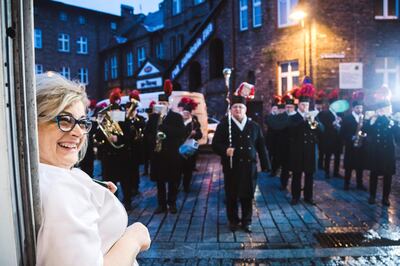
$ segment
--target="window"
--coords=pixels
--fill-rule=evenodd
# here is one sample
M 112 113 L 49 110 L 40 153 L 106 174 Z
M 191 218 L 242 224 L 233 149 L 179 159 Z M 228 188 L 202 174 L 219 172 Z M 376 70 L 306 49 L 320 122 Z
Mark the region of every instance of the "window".
M 86 18 L 85 17 L 81 15 L 81 16 L 78 17 L 78 20 L 79 24 L 83 25 L 86 24 Z
M 298 0 L 278 0 L 278 27 L 285 27 L 297 24 L 297 22 L 288 18 L 294 8 L 298 3 Z
M 34 32 L 34 44 L 35 48 L 39 49 L 42 48 L 42 33 L 41 29 L 35 29 Z
M 67 21 L 68 17 L 66 13 L 64 12 L 60 12 L 59 15 L 59 19 L 62 21 Z
M 130 52 L 128 54 L 127 52 L 126 58 L 127 72 L 127 76 L 132 76 L 133 74 L 133 54 L 134 53 Z
M 140 67 L 144 62 L 146 58 L 145 49 L 145 47 L 139 47 L 137 50 L 137 54 L 138 66 Z
M 172 15 L 176 15 L 182 12 L 182 4 L 181 0 L 172 0 Z
M 162 42 L 158 42 L 160 43 L 157 43 L 155 48 L 156 50 L 156 57 L 159 59 L 163 59 L 163 46 Z
M 176 41 L 176 37 L 174 35 L 172 38 L 171 36 L 170 42 L 171 56 L 172 58 L 176 57 L 177 45 Z
M 67 34 L 62 33 L 58 35 L 58 51 L 63 52 L 68 52 L 70 51 L 69 44 L 69 35 Z
M 262 15 L 261 0 L 253 0 L 253 27 L 260 27 L 262 24 Z
M 115 56 L 114 55 L 111 59 L 111 79 L 116 79 L 118 76 L 118 68 L 117 57 Z
M 113 31 L 117 30 L 117 23 L 115 22 L 111 22 L 110 25 L 111 30 L 115 30 Z
M 43 65 L 41 64 L 35 64 L 35 73 L 38 74 L 42 74 L 43 72 Z
M 62 67 L 60 70 L 60 74 L 66 78 L 66 79 L 70 79 L 70 68 L 68 67 Z
M 109 70 L 108 60 L 105 60 L 104 65 L 104 80 L 106 81 L 108 80 L 108 76 Z
M 80 54 L 87 54 L 88 52 L 88 44 L 87 37 L 80 36 L 77 41 L 77 48 L 78 46 L 77 53 Z
M 378 88 L 385 84 L 391 89 L 394 95 L 399 95 L 400 91 L 399 81 L 400 83 L 399 59 L 396 57 L 377 57 L 375 63 L 375 71 L 376 75 L 375 79 L 376 83 L 376 87 Z
M 248 29 L 248 15 L 247 17 L 248 9 L 247 0 L 239 0 L 240 8 L 240 30 L 243 31 Z
M 178 51 L 181 51 L 183 49 L 184 45 L 184 36 L 183 34 L 179 34 L 178 39 Z
M 194 5 L 198 5 L 204 2 L 206 0 L 194 0 Z
M 398 17 L 398 11 L 399 5 L 398 7 L 399 1 L 397 0 L 375 0 L 375 19 L 397 19 Z
M 80 82 L 87 85 L 89 83 L 88 80 L 88 69 L 86 68 L 80 68 L 79 70 L 78 77 Z
M 278 83 L 279 88 L 278 89 L 278 94 L 282 95 L 291 90 L 294 86 L 299 84 L 299 67 L 298 60 L 293 60 L 295 61 L 292 61 L 280 63 L 278 71 L 279 76 Z

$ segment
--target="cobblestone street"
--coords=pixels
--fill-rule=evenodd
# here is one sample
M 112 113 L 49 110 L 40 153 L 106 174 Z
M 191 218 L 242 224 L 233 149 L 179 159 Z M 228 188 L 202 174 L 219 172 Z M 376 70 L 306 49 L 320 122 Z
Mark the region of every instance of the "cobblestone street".
M 157 205 L 155 184 L 142 175 L 140 187 L 141 195 L 136 197 L 132 203 L 133 208 L 129 215 L 129 223 L 139 221 L 148 226 L 153 243 L 150 250 L 141 254 L 139 262 L 143 265 L 400 265 L 400 232 L 398 228 L 400 216 L 398 209 L 399 203 L 399 180 L 394 176 L 393 181 L 390 208 L 383 207 L 380 202 L 382 189 L 379 185 L 376 205 L 368 205 L 368 192 L 355 190 L 354 179 L 350 191 L 343 191 L 343 180 L 339 178 L 323 179 L 318 172 L 314 184 L 314 198 L 316 205 L 307 205 L 302 202 L 294 207 L 290 205 L 290 191 L 279 191 L 279 178 L 260 175 L 255 196 L 252 228 L 254 233 L 249 234 L 239 231 L 233 233 L 228 229 L 224 203 L 223 177 L 218 157 L 211 154 L 201 154 L 198 160 L 197 169 L 194 173 L 191 192 L 186 195 L 182 190 L 178 193 L 178 214 L 152 214 Z M 349 242 L 333 240 L 334 246 L 328 246 L 316 238 L 317 233 L 350 233 Z M 361 245 L 352 244 L 352 233 L 361 233 L 371 242 Z M 364 183 L 368 188 L 368 177 L 364 176 Z

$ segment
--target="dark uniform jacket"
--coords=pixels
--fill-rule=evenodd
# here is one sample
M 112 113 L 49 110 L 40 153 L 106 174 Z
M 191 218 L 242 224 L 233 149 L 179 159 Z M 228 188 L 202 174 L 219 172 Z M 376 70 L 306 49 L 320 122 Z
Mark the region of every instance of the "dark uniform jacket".
M 340 131 L 340 135 L 345 146 L 344 163 L 344 169 L 364 169 L 365 165 L 365 151 L 366 143 L 365 139 L 362 139 L 362 146 L 358 148 L 354 146 L 354 136 L 355 136 L 358 124 L 355 118 L 352 114 L 348 114 L 350 115 L 345 116 L 342 122 L 342 125 Z M 362 127 L 361 129 L 363 133 L 366 128 Z
M 329 110 L 325 110 L 318 113 L 316 119 L 322 123 L 324 127 L 324 131 L 319 134 L 320 135 L 319 142 L 320 140 L 319 147 L 323 153 L 337 153 L 342 151 L 342 145 L 340 137 L 339 130 L 333 124 L 335 117 L 333 113 Z
M 399 130 L 400 132 L 399 124 L 385 116 L 378 116 L 374 124 L 366 123 L 367 143 L 367 169 L 376 172 L 377 175 L 394 175 L 396 172 L 395 141 L 399 141 Z
M 301 114 L 297 112 L 295 115 L 290 116 L 290 124 L 288 129 L 289 139 L 289 170 L 296 172 L 302 172 L 311 173 L 315 172 L 315 160 L 316 158 L 315 147 L 317 140 L 317 132 L 320 130 L 318 126 L 316 129 L 311 129 L 309 123 L 305 120 L 303 118 Z
M 159 114 L 151 114 L 145 129 L 145 135 L 147 136 L 149 145 L 150 153 L 151 167 L 150 176 L 153 181 L 161 181 L 165 182 L 170 181 L 177 181 L 179 177 L 181 169 L 180 164 L 179 146 L 185 141 L 185 129 L 182 116 L 179 114 L 170 110 L 164 118 L 160 126 L 158 127 Z M 156 144 L 156 137 L 157 131 L 161 131 L 166 134 L 166 138 L 162 142 L 162 147 L 161 152 L 158 153 L 154 151 Z
M 123 160 L 127 163 L 138 164 L 142 163 L 143 159 L 144 151 L 144 132 L 146 124 L 144 117 L 137 114 L 135 118 L 131 119 L 126 118 L 124 122 L 120 122 L 120 126 L 124 134 L 123 139 L 124 147 L 121 152 L 123 153 Z
M 213 140 L 212 145 L 214 152 L 221 156 L 221 162 L 223 167 L 225 187 L 225 192 L 228 197 L 253 198 L 256 185 L 257 175 L 257 152 L 260 160 L 261 167 L 263 171 L 270 170 L 270 163 L 267 150 L 265 145 L 264 138 L 261 127 L 249 118 L 247 118 L 247 122 L 242 132 L 235 123 L 231 120 L 232 143 L 232 147 L 235 148 L 233 159 L 233 169 L 230 168 L 230 160 L 226 153 L 226 151 L 229 146 L 228 118 L 225 117 L 217 127 Z
M 202 138 L 203 134 L 202 134 L 200 122 L 198 120 L 197 116 L 193 115 L 192 118 L 192 122 L 191 122 L 186 125 L 185 126 L 185 138 L 187 139 L 191 134 L 192 130 L 194 130 L 196 132 L 194 136 L 190 137 L 193 139 L 198 140 Z

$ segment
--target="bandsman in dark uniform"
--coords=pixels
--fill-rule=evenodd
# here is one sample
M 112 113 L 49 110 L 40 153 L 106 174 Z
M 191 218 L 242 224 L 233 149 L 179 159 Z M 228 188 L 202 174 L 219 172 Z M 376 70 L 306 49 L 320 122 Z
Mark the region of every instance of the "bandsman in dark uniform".
M 361 91 L 353 93 L 352 101 L 352 112 L 344 117 L 340 132 L 341 137 L 345 145 L 344 164 L 345 173 L 344 184 L 344 190 L 348 190 L 350 185 L 350 180 L 352 175 L 352 171 L 355 170 L 356 174 L 357 189 L 366 190 L 363 184 L 363 172 L 365 165 L 365 153 L 366 151 L 365 146 L 366 144 L 364 140 L 363 113 L 363 93 Z
M 342 151 L 342 144 L 340 136 L 341 117 L 331 108 L 327 109 L 329 110 L 322 111 L 318 113 L 317 119 L 322 123 L 324 127 L 324 131 L 320 135 L 320 141 L 319 146 L 322 151 L 322 154 L 324 158 L 323 166 L 325 173 L 325 178 L 330 178 L 330 164 L 332 155 L 334 155 L 334 167 L 333 176 L 340 177 L 339 171 L 341 155 Z M 328 96 L 330 104 L 337 100 L 339 96 L 339 89 L 334 89 Z
M 199 121 L 196 115 L 192 115 L 192 111 L 194 111 L 198 104 L 192 99 L 187 97 L 183 97 L 178 104 L 178 108 L 183 117 L 183 121 L 185 126 L 185 140 L 192 139 L 197 141 L 201 139 L 203 135 L 201 130 L 201 126 Z M 185 193 L 190 193 L 190 186 L 193 174 L 193 170 L 195 166 L 196 160 L 195 154 L 188 157 L 182 157 L 182 168 L 183 182 L 183 186 Z M 180 184 L 180 180 L 178 186 L 178 188 Z
M 230 124 L 226 116 L 217 127 L 213 140 L 212 145 L 214 152 L 221 156 L 221 160 L 224 176 L 224 184 L 226 200 L 226 210 L 229 222 L 229 226 L 232 231 L 236 231 L 239 227 L 240 222 L 244 231 L 251 232 L 252 210 L 252 202 L 256 186 L 257 176 L 257 153 L 260 161 L 262 171 L 270 170 L 270 165 L 268 153 L 265 144 L 264 138 L 261 127 L 255 122 L 246 116 L 246 98 L 239 96 L 233 96 L 231 100 L 231 107 L 230 111 L 232 116 Z M 242 213 L 241 219 L 239 219 L 238 212 L 238 202 L 240 202 Z M 231 130 L 231 147 L 230 144 L 229 123 Z
M 144 166 L 144 170 L 142 174 L 145 176 L 149 175 L 150 157 L 151 152 L 149 147 L 150 145 L 149 141 L 151 141 L 146 135 L 144 138 L 144 154 L 143 158 L 144 162 L 143 161 Z M 145 112 L 147 113 L 148 117 L 148 119 L 153 112 L 153 106 L 157 103 L 154 101 L 155 100 L 151 101 L 148 108 L 146 108 Z
M 318 113 L 324 110 L 326 110 L 325 103 L 326 94 L 324 90 L 319 90 L 316 94 L 314 105 L 314 111 L 318 112 Z M 318 146 L 317 144 L 318 150 L 318 168 L 320 169 L 324 169 L 323 164 L 324 166 L 324 154 L 321 148 L 321 136 L 322 132 L 318 132 Z
M 309 112 L 309 104 L 315 92 L 315 88 L 305 79 L 299 92 L 299 94 L 296 93 L 299 100 L 297 112 L 290 117 L 289 136 L 289 168 L 293 173 L 291 187 L 292 197 L 291 204 L 294 205 L 298 204 L 301 194 L 302 175 L 304 174 L 305 179 L 304 186 L 304 201 L 309 204 L 314 204 L 313 197 L 313 176 L 316 166 L 315 162 L 316 156 L 315 152 L 317 137 L 317 132 L 319 129 L 320 124 L 315 118 L 315 114 Z
M 154 106 L 154 113 L 150 115 L 149 120 L 146 126 L 145 135 L 148 135 L 150 142 L 149 148 L 151 152 L 150 159 L 151 157 L 150 179 L 157 182 L 157 190 L 158 206 L 154 214 L 167 212 L 167 204 L 172 215 L 177 213 L 176 201 L 178 188 L 177 185 L 181 171 L 181 158 L 178 150 L 185 137 L 185 129 L 182 116 L 179 114 L 169 109 L 169 105 L 168 98 L 172 91 L 172 84 L 170 80 L 166 80 L 164 86 L 165 94 L 160 94 L 158 100 L 158 104 Z M 168 193 L 166 187 L 166 186 L 168 186 Z
M 383 87 L 375 97 L 379 97 L 375 106 L 376 110 L 375 114 L 371 117 L 366 116 L 367 121 L 366 125 L 367 141 L 367 167 L 370 171 L 370 193 L 369 204 L 375 204 L 378 176 L 383 176 L 383 193 L 382 204 L 386 206 L 390 205 L 389 197 L 391 189 L 392 176 L 396 173 L 395 140 L 398 144 L 400 130 L 399 123 L 399 113 L 392 117 L 392 106 L 388 97 L 387 88 Z
M 132 194 L 136 196 L 139 192 L 140 175 L 139 177 L 139 166 L 143 159 L 143 153 L 144 149 L 143 144 L 145 124 L 144 117 L 137 114 L 137 108 L 140 101 L 139 90 L 134 90 L 130 92 L 129 97 L 130 101 L 125 106 L 125 121 L 119 123 L 123 132 L 123 140 L 124 146 L 121 150 L 122 178 L 121 183 L 124 196 L 124 204 L 128 211 L 131 207 L 131 200 Z

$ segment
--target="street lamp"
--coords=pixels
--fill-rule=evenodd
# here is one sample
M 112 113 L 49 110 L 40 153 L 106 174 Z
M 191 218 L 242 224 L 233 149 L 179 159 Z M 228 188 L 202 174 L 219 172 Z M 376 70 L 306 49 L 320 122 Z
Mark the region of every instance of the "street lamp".
M 296 21 L 300 21 L 303 32 L 303 53 L 304 59 L 303 57 L 304 63 L 304 75 L 307 75 L 307 62 L 306 64 L 307 58 L 307 54 L 306 49 L 307 51 L 306 42 L 307 44 L 306 39 L 306 30 L 304 24 L 305 18 L 306 18 L 308 14 L 306 12 L 299 8 L 295 8 L 291 14 L 289 16 L 290 19 Z M 311 67 L 311 52 L 310 54 L 310 67 Z M 310 44 L 310 50 L 311 48 L 311 42 Z M 311 68 L 310 68 L 310 72 L 311 72 Z

